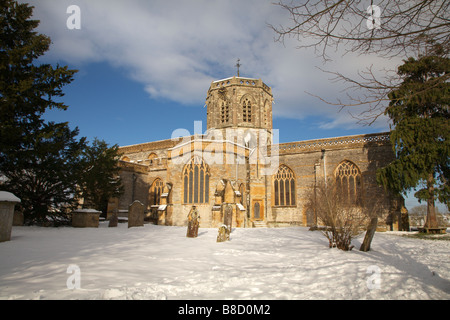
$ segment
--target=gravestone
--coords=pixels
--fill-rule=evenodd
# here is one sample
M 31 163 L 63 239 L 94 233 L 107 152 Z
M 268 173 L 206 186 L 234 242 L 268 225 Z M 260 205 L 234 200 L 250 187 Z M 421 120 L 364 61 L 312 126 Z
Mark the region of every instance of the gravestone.
M 144 206 L 140 201 L 136 200 L 129 206 L 128 215 L 128 228 L 133 227 L 143 226 L 144 224 Z
M 226 205 L 224 213 L 224 225 L 227 226 L 231 231 L 232 224 L 233 210 L 232 206 L 228 204 L 229 205 Z
M 94 209 L 77 209 L 73 211 L 72 216 L 72 226 L 82 228 L 87 227 L 91 227 L 98 228 L 99 224 L 99 217 L 101 213 L 101 212 Z
M 106 219 L 110 219 L 111 216 L 118 213 L 119 203 L 119 198 L 110 198 L 108 201 L 107 208 L 107 212 Z
M 24 224 L 24 217 L 23 213 L 19 211 L 15 211 L 14 213 L 13 220 L 13 226 L 23 226 Z
M 232 227 L 233 209 L 233 207 L 229 204 L 228 203 L 225 207 L 224 214 L 224 225 L 220 226 L 218 231 L 217 242 L 222 242 L 230 240 L 230 235 Z
M 9 192 L 4 191 L 0 191 L 0 242 L 6 241 L 10 241 L 13 222 L 14 211 L 15 205 L 22 201 L 13 194 Z
M 193 206 L 190 211 L 188 215 L 188 222 L 187 235 L 185 236 L 189 237 L 194 238 L 198 236 L 199 221 L 200 217 L 199 218 L 198 212 L 195 206 Z
M 217 242 L 224 242 L 230 240 L 230 229 L 225 225 L 221 225 L 223 226 L 220 226 L 218 231 Z
M 109 221 L 108 227 L 117 227 L 118 223 L 118 214 L 119 213 L 115 212 L 113 213 L 112 213 L 110 218 Z

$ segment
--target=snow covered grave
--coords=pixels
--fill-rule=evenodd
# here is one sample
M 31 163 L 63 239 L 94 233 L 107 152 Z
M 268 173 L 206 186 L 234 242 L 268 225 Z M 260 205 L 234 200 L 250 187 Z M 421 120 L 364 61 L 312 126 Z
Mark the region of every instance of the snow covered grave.
M 119 224 L 117 228 L 108 228 L 108 221 L 100 221 L 99 228 L 74 228 L 68 227 L 50 228 L 22 226 L 13 228 L 12 241 L 0 243 L 0 299 L 231 299 L 439 299 L 450 300 L 450 241 L 436 241 L 401 237 L 399 232 L 376 233 L 372 245 L 372 251 L 362 252 L 355 250 L 347 252 L 328 247 L 328 240 L 319 232 L 313 232 L 304 227 L 286 228 L 234 228 L 231 241 L 216 243 L 217 229 L 200 228 L 197 238 L 186 238 L 186 227 L 163 226 L 147 224 L 139 228 L 128 228 L 126 224 Z M 354 240 L 356 248 L 363 241 L 361 237 Z
M 99 217 L 101 213 L 101 212 L 94 209 L 77 209 L 73 211 L 72 216 L 72 225 L 73 227 L 82 228 L 98 228 L 99 224 Z
M 0 242 L 9 241 L 11 237 L 11 233 L 12 229 L 15 205 L 21 202 L 21 200 L 13 194 L 9 192 L 4 191 L 0 191 Z

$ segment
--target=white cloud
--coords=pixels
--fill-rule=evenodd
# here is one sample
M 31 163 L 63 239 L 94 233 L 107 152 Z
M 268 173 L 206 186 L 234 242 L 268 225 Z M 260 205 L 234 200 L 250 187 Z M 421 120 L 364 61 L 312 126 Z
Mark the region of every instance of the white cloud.
M 234 75 L 236 59 L 240 58 L 242 63 L 241 76 L 260 78 L 272 87 L 275 100 L 274 115 L 282 117 L 303 118 L 310 115 L 326 117 L 329 121 L 321 125 L 325 127 L 347 126 L 356 121 L 345 112 L 338 113 L 336 108 L 311 97 L 306 91 L 331 100 L 342 90 L 342 86 L 328 81 L 328 76 L 314 67 L 321 64 L 321 60 L 315 57 L 313 50 L 296 50 L 297 40 L 287 40 L 284 46 L 274 40 L 275 33 L 267 26 L 268 21 L 276 25 L 288 18 L 287 13 L 277 6 L 273 5 L 271 0 L 221 1 L 202 0 L 184 1 L 98 0 L 94 1 L 82 0 L 41 0 L 32 3 L 35 7 L 35 18 L 42 20 L 39 31 L 50 36 L 53 42 L 48 59 L 63 60 L 70 64 L 80 65 L 84 63 L 104 61 L 126 70 L 129 77 L 143 84 L 146 91 L 152 98 L 165 98 L 184 104 L 203 105 L 211 80 Z M 69 16 L 66 12 L 67 6 L 77 4 L 81 10 L 81 30 L 67 30 L 66 21 Z M 371 59 L 366 57 L 354 58 L 341 59 L 337 66 L 342 70 L 353 70 L 356 65 L 362 66 Z

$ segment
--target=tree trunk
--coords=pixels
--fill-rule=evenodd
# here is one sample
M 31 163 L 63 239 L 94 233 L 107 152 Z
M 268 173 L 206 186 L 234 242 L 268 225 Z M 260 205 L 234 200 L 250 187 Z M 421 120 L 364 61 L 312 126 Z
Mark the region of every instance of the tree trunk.
M 429 196 L 427 200 L 427 217 L 426 222 L 424 228 L 438 228 L 438 224 L 436 215 L 435 211 L 434 186 L 434 181 L 433 174 L 430 174 L 427 180 L 427 184 L 428 192 Z
M 378 221 L 378 216 L 376 215 L 373 217 L 372 217 L 368 226 L 363 242 L 360 248 L 360 251 L 362 251 L 366 252 L 370 250 L 371 243 L 375 233 L 377 227 Z

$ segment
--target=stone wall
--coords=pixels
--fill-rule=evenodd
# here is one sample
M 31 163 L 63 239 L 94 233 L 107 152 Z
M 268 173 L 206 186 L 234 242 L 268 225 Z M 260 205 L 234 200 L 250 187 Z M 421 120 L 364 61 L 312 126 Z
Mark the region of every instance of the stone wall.
M 351 161 L 360 169 L 362 176 L 363 195 L 365 198 L 372 197 L 382 199 L 381 204 L 384 208 L 384 214 L 379 224 L 385 226 L 381 228 L 388 228 L 386 225 L 392 217 L 388 214 L 401 210 L 401 199 L 395 199 L 376 184 L 376 171 L 393 160 L 394 156 L 392 148 L 386 137 L 386 134 L 377 134 L 317 140 L 280 145 L 279 164 L 288 166 L 294 172 L 296 180 L 296 207 L 275 206 L 272 195 L 273 191 L 273 177 L 268 179 L 267 188 L 268 194 L 267 198 L 271 205 L 268 209 L 267 215 L 268 223 L 272 225 L 306 225 L 307 221 L 305 205 L 312 193 L 313 186 L 327 177 L 334 178 L 335 170 L 340 163 L 345 160 Z M 368 135 L 369 141 L 366 141 Z

